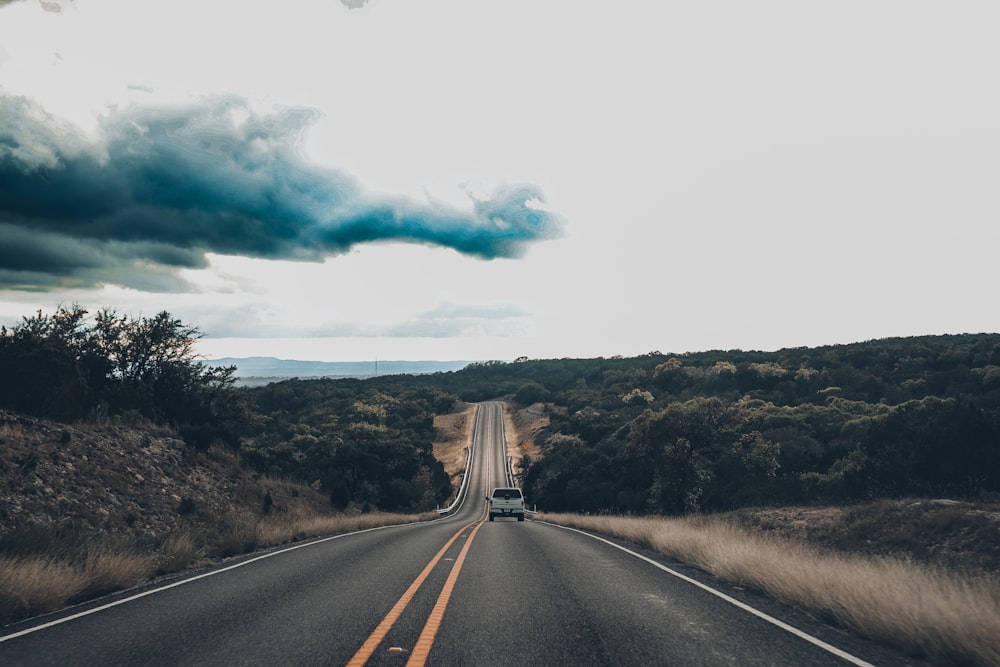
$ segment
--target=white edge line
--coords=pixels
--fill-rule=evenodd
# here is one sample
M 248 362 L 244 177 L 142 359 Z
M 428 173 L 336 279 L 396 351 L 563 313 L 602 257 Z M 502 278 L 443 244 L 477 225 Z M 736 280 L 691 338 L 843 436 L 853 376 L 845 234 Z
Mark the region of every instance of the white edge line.
M 654 560 L 630 550 L 606 539 L 578 529 L 535 519 L 535 522 L 578 533 L 609 545 L 648 563 L 682 580 L 706 591 L 731 604 L 768 622 L 844 660 L 860 667 L 874 667 L 874 665 L 823 641 L 813 636 L 715 589 L 670 568 Z
M 140 593 L 96 607 L 13 633 L 8 635 L 0 636 L 0 643 L 90 615 L 148 596 L 193 582 L 205 578 L 223 573 L 265 559 L 299 549 L 329 541 L 350 536 L 389 528 L 418 525 L 420 521 L 411 523 L 397 524 L 375 527 L 331 536 L 292 546 L 248 559 L 223 568 L 214 570 Z

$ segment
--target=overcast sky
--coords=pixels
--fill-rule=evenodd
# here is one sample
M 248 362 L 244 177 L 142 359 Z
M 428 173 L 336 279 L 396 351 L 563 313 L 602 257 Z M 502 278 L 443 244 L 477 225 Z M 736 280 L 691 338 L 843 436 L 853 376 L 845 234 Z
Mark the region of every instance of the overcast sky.
M 650 2 L 423 0 L 170 0 L 0 1 L 0 324 L 73 303 L 143 316 L 166 310 L 202 331 L 205 356 L 266 356 L 320 360 L 423 359 L 462 360 L 603 356 L 719 349 L 769 350 L 911 335 L 1000 331 L 1000 38 L 1000 3 L 898 0 Z

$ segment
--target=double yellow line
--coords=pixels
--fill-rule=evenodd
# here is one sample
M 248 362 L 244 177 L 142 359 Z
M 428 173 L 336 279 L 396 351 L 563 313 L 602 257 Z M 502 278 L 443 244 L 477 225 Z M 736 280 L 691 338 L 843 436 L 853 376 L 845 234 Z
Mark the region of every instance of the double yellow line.
M 362 667 L 372 655 L 440 560 L 456 540 L 469 528 L 473 529 L 453 566 L 438 598 L 415 645 L 406 666 L 415 667 L 424 665 L 429 655 L 459 574 L 473 540 L 483 524 L 486 513 L 485 508 L 483 514 L 475 521 L 464 526 L 452 536 L 429 562 L 347 664 L 348 667 Z

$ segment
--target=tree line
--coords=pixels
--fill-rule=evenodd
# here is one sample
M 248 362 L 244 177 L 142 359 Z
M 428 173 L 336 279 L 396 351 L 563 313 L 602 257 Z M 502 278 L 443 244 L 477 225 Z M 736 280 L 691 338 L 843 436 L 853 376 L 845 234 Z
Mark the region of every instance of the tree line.
M 531 501 L 548 511 L 566 511 L 676 514 L 763 504 L 837 502 L 910 495 L 995 498 L 1000 491 L 1000 334 L 979 334 L 885 339 L 853 344 L 763 352 L 734 350 L 667 355 L 656 352 L 633 358 L 561 359 L 480 362 L 452 372 L 357 379 L 289 380 L 251 389 L 234 386 L 234 368 L 212 369 L 198 360 L 193 347 L 201 333 L 164 312 L 150 318 L 132 318 L 105 309 L 90 317 L 77 306 L 37 314 L 0 333 L 0 407 L 64 421 L 140 417 L 174 426 L 191 447 L 204 448 L 216 442 L 239 451 L 244 463 L 264 473 L 300 480 L 321 489 L 338 508 L 420 511 L 446 501 L 451 491 L 445 471 L 432 454 L 434 416 L 452 411 L 457 401 L 505 400 L 516 405 L 542 405 L 550 424 L 540 437 L 541 457 L 522 459 L 522 484 Z
M 333 506 L 339 509 L 353 508 L 404 512 L 429 510 L 445 502 L 451 494 L 450 478 L 433 454 L 434 415 L 452 412 L 456 397 L 433 387 L 375 383 L 355 379 L 290 380 L 245 390 L 256 421 L 247 424 L 242 434 L 242 460 L 268 474 L 290 477 L 313 485 L 328 495 Z
M 1000 492 L 1000 335 L 969 335 L 890 339 L 840 346 L 770 352 L 721 351 L 669 356 L 656 353 L 635 359 L 564 361 L 561 370 L 542 361 L 512 395 L 518 403 L 544 401 L 551 421 L 539 461 L 525 460 L 524 488 L 533 501 L 550 510 L 673 514 L 765 504 L 839 502 L 908 495 L 989 498 Z M 501 374 L 500 367 L 482 371 Z M 565 374 L 571 366 L 581 372 Z

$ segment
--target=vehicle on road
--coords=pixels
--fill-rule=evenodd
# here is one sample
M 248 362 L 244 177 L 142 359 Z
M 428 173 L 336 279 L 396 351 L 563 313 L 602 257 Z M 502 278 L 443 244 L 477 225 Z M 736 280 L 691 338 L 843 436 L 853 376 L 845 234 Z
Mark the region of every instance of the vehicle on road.
M 495 517 L 502 517 L 517 518 L 518 521 L 524 521 L 525 513 L 524 498 L 519 489 L 515 487 L 498 487 L 493 489 L 492 494 L 485 499 L 489 502 L 489 521 L 494 521 Z

